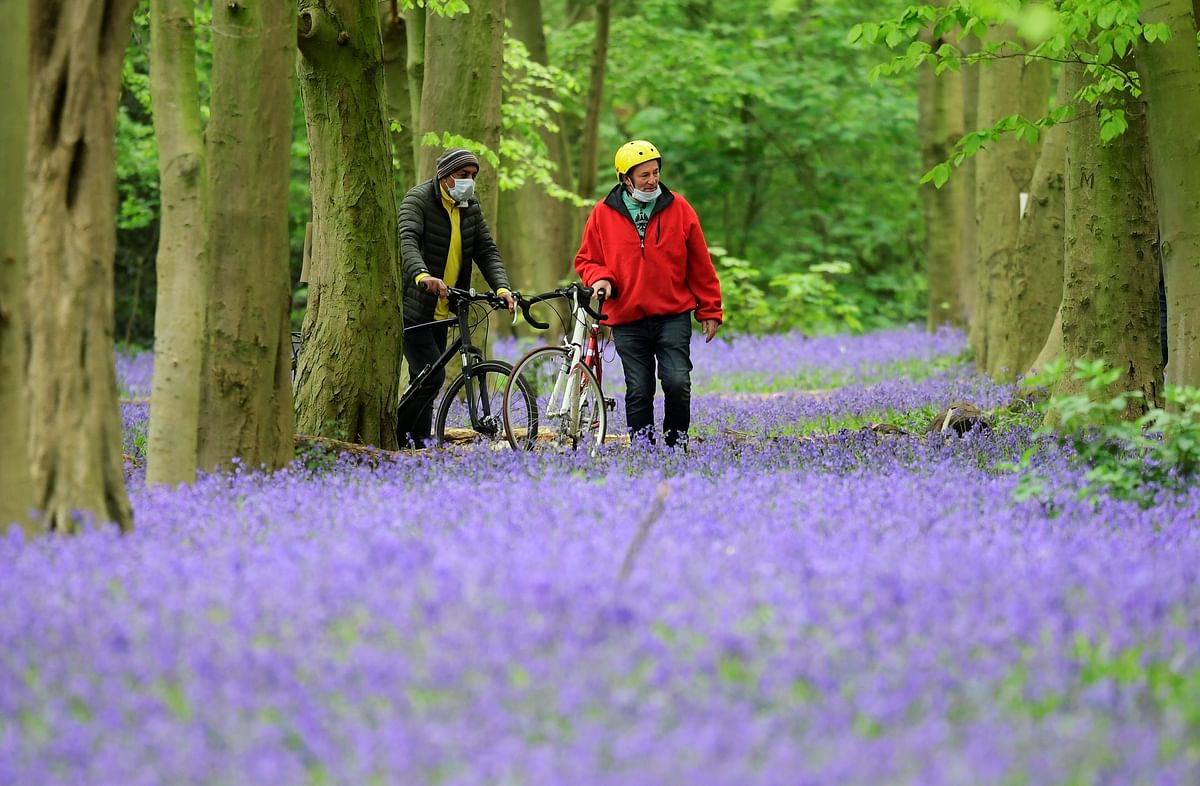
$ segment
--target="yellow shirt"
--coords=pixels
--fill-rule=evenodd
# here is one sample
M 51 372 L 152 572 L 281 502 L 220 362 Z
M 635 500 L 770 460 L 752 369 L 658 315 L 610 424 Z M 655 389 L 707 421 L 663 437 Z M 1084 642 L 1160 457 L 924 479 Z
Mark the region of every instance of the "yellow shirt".
M 451 225 L 451 236 L 447 255 L 445 268 L 442 278 L 449 286 L 453 286 L 457 279 L 458 274 L 462 264 L 462 240 L 460 224 L 460 213 L 457 202 L 453 200 L 444 188 L 439 189 L 443 206 L 448 212 Z M 449 307 L 447 298 L 439 298 L 434 314 L 434 320 L 445 319 L 449 317 Z M 420 273 L 415 280 L 418 285 L 424 278 L 429 277 L 429 273 Z

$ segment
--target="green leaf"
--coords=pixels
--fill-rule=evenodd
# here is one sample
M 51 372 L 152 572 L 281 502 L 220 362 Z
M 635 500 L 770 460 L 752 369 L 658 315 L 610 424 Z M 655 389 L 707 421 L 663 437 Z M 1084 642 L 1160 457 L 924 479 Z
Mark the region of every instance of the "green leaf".
M 941 17 L 934 26 L 932 33 L 935 39 L 944 37 L 957 23 L 957 19 L 952 15 L 947 14 Z
M 1112 27 L 1119 7 L 1117 3 L 1109 3 L 1102 8 L 1097 16 L 1096 24 L 1101 28 L 1108 29 Z
M 932 181 L 936 188 L 940 189 L 948 180 L 951 174 L 951 166 L 944 162 L 937 165 L 931 170 L 932 176 Z

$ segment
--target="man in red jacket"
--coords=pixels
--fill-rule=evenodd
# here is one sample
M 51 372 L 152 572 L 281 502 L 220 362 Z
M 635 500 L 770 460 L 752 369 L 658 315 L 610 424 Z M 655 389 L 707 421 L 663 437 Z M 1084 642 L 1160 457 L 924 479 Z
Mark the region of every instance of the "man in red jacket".
M 694 311 L 708 343 L 715 336 L 723 317 L 719 281 L 695 211 L 681 195 L 672 193 L 659 182 L 661 155 L 652 143 L 639 139 L 620 146 L 614 160 L 619 183 L 592 209 L 574 265 L 583 282 L 608 298 L 605 307 L 626 378 L 626 415 L 630 435 L 654 440 L 653 407 L 656 364 L 665 399 L 664 433 L 667 445 L 685 444 L 690 423 L 691 315 Z

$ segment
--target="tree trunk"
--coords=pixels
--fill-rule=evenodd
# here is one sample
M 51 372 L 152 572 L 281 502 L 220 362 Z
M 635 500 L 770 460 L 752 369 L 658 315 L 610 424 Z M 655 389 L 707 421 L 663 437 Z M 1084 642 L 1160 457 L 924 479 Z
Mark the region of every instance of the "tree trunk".
M 377 0 L 300 0 L 299 73 L 309 138 L 312 176 L 313 230 L 309 299 L 297 376 L 297 428 L 303 433 L 390 448 L 396 446 L 396 410 L 402 328 L 402 302 L 397 270 L 396 203 L 391 172 Z
M 931 330 L 945 324 L 960 326 L 964 324 L 959 282 L 960 249 L 959 241 L 962 182 L 960 177 L 954 176 L 939 189 L 928 183 L 922 189 L 928 293 L 927 327 Z M 948 71 L 938 76 L 932 68 L 922 68 L 918 74 L 918 129 L 921 140 L 923 168 L 927 171 L 948 158 L 957 140 L 962 136 L 963 102 L 962 79 L 959 73 Z M 935 50 L 943 41 L 928 41 Z
M 1067 145 L 1066 239 L 1062 323 L 1064 357 L 1071 363 L 1078 359 L 1104 360 L 1108 366 L 1125 370 L 1112 392 L 1140 389 L 1146 398 L 1130 407 L 1124 416 L 1136 418 L 1149 406 L 1161 403 L 1162 368 L 1158 312 L 1158 273 L 1154 250 L 1156 217 L 1146 154 L 1145 119 L 1129 98 L 1125 107 L 1129 126 L 1125 133 L 1106 144 L 1099 144 L 1099 123 L 1095 107 L 1087 107 L 1069 127 Z M 1082 65 L 1070 64 L 1065 67 L 1072 96 L 1085 83 Z M 1070 374 L 1061 381 L 1057 392 L 1076 393 L 1082 386 Z
M 212 285 L 207 315 L 208 328 L 199 443 L 201 468 L 229 468 L 236 457 L 245 466 L 272 470 L 284 466 L 292 457 L 294 438 L 291 391 L 289 234 L 286 220 L 292 122 L 292 86 L 296 21 L 293 3 L 274 0 L 243 0 L 213 5 L 213 59 L 211 120 L 208 127 L 209 185 L 212 212 L 210 242 Z
M 1008 276 L 1001 282 L 1003 286 L 995 293 L 995 332 L 988 358 L 988 374 L 997 379 L 1013 379 L 1028 368 L 1044 346 L 1062 300 L 1065 197 L 1064 171 L 1066 148 L 1066 126 L 1059 124 L 1050 128 L 1043 137 L 1024 212 L 1019 224 L 1016 246 Z M 1058 105 L 1064 105 L 1070 100 L 1065 80 L 1059 80 Z
M 1061 304 L 1056 311 L 1054 320 L 1044 343 L 1039 353 L 1029 368 L 1026 373 L 1032 374 L 1041 370 L 1049 363 L 1057 360 L 1063 356 L 1062 308 Z
M 999 352 L 1005 315 L 999 305 L 1008 299 L 1003 293 L 1011 289 L 1018 273 L 1016 248 L 1020 218 L 1020 193 L 1028 191 L 1038 155 L 1038 146 L 1006 137 L 977 155 L 976 201 L 978 256 L 975 303 L 970 328 L 971 344 L 978 367 L 985 370 L 993 368 L 992 354 Z M 1049 63 L 1039 60 L 1025 63 L 1020 57 L 995 60 L 980 73 L 978 120 L 980 127 L 989 127 L 1001 118 L 1016 113 L 1029 117 L 1040 117 L 1045 113 L 1049 88 Z
M 419 131 L 422 127 L 420 120 L 421 98 L 423 91 L 425 67 L 426 11 L 425 7 L 414 7 L 405 12 L 407 45 L 406 50 L 406 70 L 408 81 L 411 119 L 413 124 L 412 151 L 414 182 L 420 182 L 422 175 L 421 141 Z
M 414 152 L 414 128 L 408 71 L 408 24 L 403 14 L 394 14 L 396 7 L 392 0 L 381 0 L 379 4 L 380 23 L 383 46 L 382 54 L 386 89 L 388 119 L 399 128 L 390 131 L 393 167 L 397 193 L 404 193 L 417 182 Z
M 210 277 L 208 242 L 208 184 L 195 55 L 194 0 L 151 0 L 151 87 L 160 166 L 161 216 L 156 271 L 155 356 L 148 441 L 147 484 L 193 483 L 198 462 L 202 361 L 205 314 Z
M 965 160 L 960 168 L 962 202 L 959 212 L 960 227 L 959 238 L 959 290 L 963 311 L 969 325 L 974 323 L 976 280 L 979 271 L 976 199 L 977 166 L 975 156 Z M 978 104 L 979 70 L 977 66 L 960 69 L 963 95 L 963 130 L 976 129 L 978 125 Z M 975 50 L 974 39 L 970 38 L 962 44 L 963 52 Z
M 585 198 L 590 198 L 595 194 L 598 152 L 599 118 L 603 100 L 603 92 L 606 70 L 611 9 L 611 0 L 597 0 L 595 7 L 595 41 L 590 69 L 580 166 L 578 193 Z
M 63 0 L 32 5 L 31 30 L 35 31 L 31 60 L 28 190 L 25 205 L 29 274 L 30 329 L 29 386 L 30 393 L 29 442 L 35 506 L 43 512 L 42 525 L 53 531 L 73 532 L 86 520 L 115 522 L 123 531 L 133 527 L 124 481 L 121 450 L 122 436 L 115 371 L 113 293 L 116 199 L 114 135 L 123 57 L 136 0 Z
M 470 13 L 449 17 L 435 15 L 426 19 L 426 66 L 420 119 L 422 132 L 457 134 L 487 146 L 492 152 L 499 149 L 501 126 L 502 71 L 505 0 L 482 0 L 472 5 Z M 485 217 L 494 222 L 498 204 L 498 175 L 495 167 L 484 163 L 477 178 L 476 192 Z M 443 150 L 439 147 L 425 145 L 422 149 L 419 177 L 431 177 L 434 173 L 434 162 Z
M 1169 41 L 1138 45 L 1137 57 L 1148 106 L 1148 122 L 1155 195 L 1159 211 L 1159 233 L 1167 298 L 1167 382 L 1200 388 L 1200 206 L 1200 82 L 1200 58 L 1196 46 L 1196 19 L 1188 0 L 1144 0 L 1141 20 L 1148 23 L 1166 23 L 1172 32 Z
M 0 183 L 7 184 L 0 196 L 0 537 L 4 536 L 11 524 L 19 522 L 28 536 L 38 531 L 29 515 L 33 505 L 28 446 L 28 402 L 26 396 L 26 309 L 25 289 L 26 259 L 24 230 L 22 221 L 26 168 L 26 133 L 29 75 L 29 3 L 24 0 L 5 4 L 5 24 L 0 30 L 0 71 L 5 77 L 0 83 L 0 105 L 6 108 L 0 119 Z
M 574 224 L 576 210 L 568 203 L 552 197 L 538 184 L 528 182 L 499 202 L 496 234 L 514 286 L 529 293 L 551 289 L 571 266 L 577 240 Z M 509 0 L 508 17 L 511 24 L 510 35 L 523 42 L 535 62 L 548 64 L 540 0 Z M 543 131 L 541 135 L 548 149 L 550 158 L 558 167 L 554 180 L 565 188 L 570 188 L 569 163 L 562 135 Z

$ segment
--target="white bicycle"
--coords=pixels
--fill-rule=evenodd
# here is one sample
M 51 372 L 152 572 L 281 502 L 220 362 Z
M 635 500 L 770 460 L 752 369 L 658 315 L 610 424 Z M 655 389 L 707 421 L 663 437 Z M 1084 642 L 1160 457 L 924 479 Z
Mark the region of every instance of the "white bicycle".
M 608 340 L 599 323 L 605 319 L 602 297 L 599 301 L 599 310 L 593 310 L 590 304 L 593 290 L 578 283 L 529 298 L 515 295 L 526 321 L 533 327 L 545 330 L 550 325 L 532 318 L 528 309 L 536 303 L 559 299 L 568 300 L 572 330 L 560 345 L 538 347 L 526 353 L 514 365 L 505 389 L 503 403 L 505 433 L 513 449 L 537 450 L 574 449 L 583 444 L 593 453 L 606 438 L 608 412 L 615 408 L 615 400 L 604 396 L 602 386 L 603 352 Z M 530 394 L 534 400 L 534 407 L 527 405 Z

